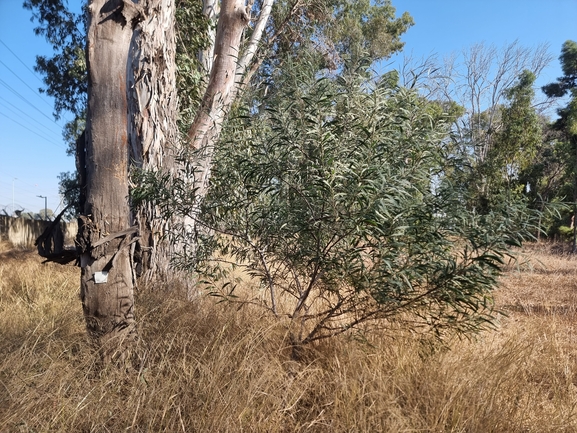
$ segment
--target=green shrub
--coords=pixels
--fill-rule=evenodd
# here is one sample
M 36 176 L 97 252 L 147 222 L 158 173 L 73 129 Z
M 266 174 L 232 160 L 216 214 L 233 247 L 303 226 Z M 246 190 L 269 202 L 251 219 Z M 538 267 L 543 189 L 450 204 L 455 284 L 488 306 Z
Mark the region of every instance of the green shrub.
M 573 235 L 574 232 L 574 228 L 562 225 L 558 227 L 558 231 L 561 236 L 565 239 L 571 239 Z
M 254 299 L 278 316 L 290 317 L 292 340 L 300 345 L 383 320 L 404 321 L 411 330 L 426 329 L 441 337 L 447 332 L 471 332 L 490 325 L 492 304 L 490 294 L 510 245 L 519 245 L 530 229 L 523 204 L 507 203 L 484 216 L 466 212 L 464 193 L 443 177 L 456 163 L 445 152 L 446 127 L 441 116 L 432 117 L 423 98 L 416 92 L 388 84 L 371 86 L 355 75 L 346 80 L 313 79 L 302 77 L 229 125 L 228 140 L 221 144 L 213 172 L 211 191 L 205 203 L 204 224 L 212 230 L 207 242 L 217 253 L 203 263 L 203 275 L 220 275 L 218 261 L 231 259 L 261 281 L 261 290 Z M 233 297 L 234 285 L 213 282 L 213 295 Z

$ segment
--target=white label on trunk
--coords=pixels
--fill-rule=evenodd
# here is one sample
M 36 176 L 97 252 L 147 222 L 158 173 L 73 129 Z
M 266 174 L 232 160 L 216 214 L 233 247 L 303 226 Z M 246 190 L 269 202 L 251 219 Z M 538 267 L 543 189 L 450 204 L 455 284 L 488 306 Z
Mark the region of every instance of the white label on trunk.
M 101 272 L 95 272 L 94 275 L 94 279 L 96 284 L 106 283 L 107 281 L 108 273 L 107 271 L 103 271 Z

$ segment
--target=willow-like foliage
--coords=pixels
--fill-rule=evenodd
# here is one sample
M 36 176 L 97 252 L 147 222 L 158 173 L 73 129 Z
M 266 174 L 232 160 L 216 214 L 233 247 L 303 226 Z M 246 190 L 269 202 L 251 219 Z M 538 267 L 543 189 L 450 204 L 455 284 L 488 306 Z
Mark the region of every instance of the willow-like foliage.
M 221 281 L 223 262 L 234 262 L 262 282 L 251 301 L 260 304 L 277 316 L 290 318 L 291 333 L 295 344 L 307 343 L 371 324 L 404 321 L 408 329 L 433 331 L 440 337 L 448 333 L 476 331 L 492 323 L 491 289 L 495 288 L 504 258 L 512 245 L 519 245 L 530 231 L 523 206 L 504 206 L 482 216 L 466 210 L 466 191 L 454 187 L 444 176 L 452 164 L 443 144 L 449 132 L 441 114 L 436 116 L 417 92 L 394 85 L 387 79 L 378 84 L 366 82 L 366 74 L 351 74 L 336 80 L 316 79 L 312 73 L 303 72 L 272 98 L 231 121 L 225 140 L 217 154 L 210 193 L 205 203 L 203 222 L 209 229 L 203 265 L 214 295 L 235 300 L 234 285 Z

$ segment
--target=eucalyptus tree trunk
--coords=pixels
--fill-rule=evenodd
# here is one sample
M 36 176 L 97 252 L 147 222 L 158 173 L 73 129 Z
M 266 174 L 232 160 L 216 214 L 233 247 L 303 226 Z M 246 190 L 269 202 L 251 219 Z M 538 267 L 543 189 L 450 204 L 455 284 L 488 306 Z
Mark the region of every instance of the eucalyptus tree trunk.
M 84 164 L 85 194 L 84 212 L 80 219 L 78 239 L 82 271 L 81 282 L 81 296 L 88 331 L 102 350 L 105 358 L 125 354 L 137 335 L 134 317 L 134 265 L 131 252 L 137 243 L 144 275 L 149 280 L 174 276 L 169 269 L 169 259 L 187 246 L 164 236 L 183 224 L 182 220 L 166 218 L 154 204 L 149 204 L 131 214 L 129 198 L 129 164 L 135 164 L 147 171 L 158 171 L 173 176 L 179 175 L 176 157 L 179 150 L 177 127 L 177 102 L 175 76 L 174 0 L 144 0 L 137 4 L 130 0 L 91 0 L 88 7 L 87 59 L 89 80 L 88 108 L 84 153 L 79 145 L 79 165 Z M 196 160 L 191 162 L 197 174 L 192 183 L 199 206 L 206 193 L 214 150 L 227 114 L 237 95 L 247 68 L 253 59 L 270 13 L 273 0 L 265 0 L 243 55 L 239 60 L 243 32 L 250 19 L 249 13 L 252 6 L 243 0 L 222 0 L 213 47 L 203 55 L 203 68 L 210 68 L 210 76 L 200 108 L 188 134 L 189 145 L 198 151 Z M 205 12 L 214 18 L 218 7 L 216 1 L 209 1 Z M 194 233 L 195 213 L 191 221 L 185 221 L 184 227 Z
M 142 17 L 141 9 L 129 0 L 91 0 L 88 7 L 87 59 L 88 73 L 88 103 L 85 145 L 86 194 L 83 214 L 79 219 L 80 224 L 78 236 L 81 270 L 81 298 L 88 332 L 100 349 L 105 360 L 125 354 L 137 335 L 134 316 L 133 277 L 130 250 L 133 235 L 137 230 L 130 225 L 128 170 L 129 145 L 128 134 L 127 66 L 134 27 Z
M 202 12 L 209 23 L 207 42 L 205 49 L 198 53 L 198 58 L 201 68 L 201 72 L 208 77 L 212 69 L 214 57 L 214 52 L 216 37 L 216 28 L 217 18 L 219 14 L 220 6 L 219 0 L 204 0 Z
M 215 38 L 209 44 L 209 48 L 198 56 L 202 61 L 202 66 L 209 75 L 208 83 L 194 121 L 188 131 L 188 144 L 194 155 L 192 163 L 194 170 L 191 187 L 194 191 L 195 199 L 186 221 L 184 231 L 193 236 L 198 229 L 197 222 L 202 202 L 207 193 L 214 155 L 226 118 L 239 93 L 246 87 L 255 68 L 262 60 L 253 62 L 271 13 L 274 0 L 264 0 L 260 6 L 260 12 L 255 21 L 250 38 L 243 43 L 243 33 L 251 19 L 250 13 L 254 1 L 236 0 L 221 0 L 216 32 L 210 36 Z M 216 8 L 216 0 L 205 0 L 203 11 L 207 17 L 213 19 Z M 195 254 L 194 240 L 188 253 Z M 247 70 L 252 65 L 253 71 Z
M 176 50 L 175 27 L 175 11 L 174 0 L 146 0 L 141 2 L 146 17 L 138 26 L 134 34 L 131 52 L 130 73 L 128 77 L 129 105 L 129 138 L 131 163 L 146 171 L 172 176 L 177 173 L 176 158 L 179 149 L 177 124 L 178 108 L 176 85 L 176 71 L 175 54 Z M 183 246 L 168 235 L 178 226 L 177 216 L 170 217 L 162 213 L 158 206 L 153 203 L 145 203 L 134 211 L 135 222 L 139 228 L 140 237 L 135 251 L 137 272 L 146 281 L 186 280 L 186 276 L 181 275 L 170 266 L 170 258 Z
M 242 80 L 256 53 L 270 15 L 274 0 L 264 0 L 250 38 L 243 46 L 242 35 L 249 21 L 252 2 L 243 0 L 204 0 L 203 13 L 210 22 L 218 22 L 216 28 L 210 26 L 208 36 L 209 42 L 205 50 L 199 54 L 200 71 L 208 77 L 200 107 L 188 134 L 189 145 L 195 150 L 195 159 L 182 165 L 175 160 L 180 150 L 176 121 L 178 113 L 175 73 L 176 69 L 175 60 L 176 44 L 174 30 L 174 0 L 149 0 L 143 3 L 147 18 L 139 25 L 134 38 L 133 70 L 129 77 L 129 95 L 131 159 L 145 171 L 154 171 L 175 178 L 186 172 L 186 166 L 194 168 L 193 181 L 184 180 L 195 193 L 194 208 L 187 218 L 181 215 L 168 215 L 150 202 L 134 214 L 141 233 L 137 248 L 137 262 L 142 264 L 142 274 L 146 281 L 176 280 L 192 294 L 193 282 L 189 275 L 170 267 L 170 259 L 179 256 L 196 256 L 196 222 L 201 203 L 207 191 L 213 156 L 227 114 L 241 87 L 246 86 L 248 80 Z M 242 47 L 243 55 L 239 58 Z
M 242 34 L 250 18 L 247 12 L 244 0 L 222 0 L 214 47 L 214 58 L 207 87 L 197 114 L 188 132 L 188 140 L 193 149 L 199 153 L 196 160 L 195 185 L 199 197 L 204 197 L 211 166 L 215 145 L 220 135 L 224 121 L 232 103 L 236 84 L 239 80 L 236 69 Z
M 225 119 L 240 90 L 247 85 L 246 76 L 247 69 L 253 60 L 270 14 L 274 0 L 263 0 L 260 13 L 251 35 L 241 56 L 241 42 L 244 30 L 251 19 L 250 15 L 251 1 L 247 5 L 244 0 L 222 0 L 214 43 L 211 42 L 209 51 L 213 51 L 213 62 L 204 60 L 203 67 L 210 67 L 208 84 L 195 119 L 188 132 L 188 140 L 191 147 L 196 150 L 204 150 L 198 160 L 201 173 L 198 177 L 198 184 L 202 189 L 199 194 L 203 197 L 204 187 L 210 175 L 210 168 L 214 151 L 214 146 L 220 136 Z M 214 0 L 205 0 L 205 6 L 214 4 Z M 210 6 L 208 10 L 213 10 L 214 6 Z M 206 52 L 200 57 L 205 58 Z
M 189 143 L 196 152 L 196 158 L 191 164 L 194 168 L 194 179 L 189 185 L 195 192 L 196 199 L 191 218 L 178 215 L 168 215 L 152 203 L 148 203 L 135 211 L 135 221 L 139 228 L 140 238 L 135 249 L 137 272 L 146 281 L 177 281 L 190 291 L 194 283 L 186 273 L 176 270 L 171 264 L 171 258 L 196 254 L 196 220 L 202 199 L 206 195 L 214 151 L 227 115 L 241 88 L 247 85 L 250 74 L 246 73 L 254 58 L 269 18 L 274 0 L 264 0 L 250 38 L 243 46 L 242 36 L 250 17 L 251 1 L 239 0 L 204 0 L 203 14 L 218 26 L 209 28 L 209 42 L 205 50 L 199 54 L 201 73 L 206 74 L 208 78 L 200 108 L 188 134 Z M 132 70 L 128 77 L 131 162 L 144 170 L 176 177 L 187 170 L 175 160 L 180 150 L 177 124 L 178 110 L 175 75 L 176 71 L 175 54 L 176 50 L 174 0 L 148 0 L 141 3 L 146 18 L 139 24 L 133 39 Z

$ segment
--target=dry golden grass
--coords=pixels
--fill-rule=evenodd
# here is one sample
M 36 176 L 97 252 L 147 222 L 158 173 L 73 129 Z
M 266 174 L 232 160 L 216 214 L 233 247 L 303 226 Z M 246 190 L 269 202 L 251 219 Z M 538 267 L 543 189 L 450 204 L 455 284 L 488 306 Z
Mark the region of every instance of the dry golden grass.
M 35 254 L 9 250 L 0 245 L 0 432 L 404 432 L 577 432 L 577 346 L 574 328 L 577 290 L 577 260 L 566 256 L 556 256 L 542 248 L 528 251 L 532 263 L 511 267 L 496 294 L 497 307 L 509 314 L 499 318 L 497 330 L 480 335 L 475 341 L 453 341 L 448 349 L 432 345 L 416 337 L 372 335 L 362 339 L 347 335 L 308 348 L 300 363 L 292 360 L 285 328 L 252 306 L 239 309 L 203 297 L 189 304 L 174 292 L 141 290 L 136 297 L 141 340 L 136 351 L 136 370 L 128 372 L 101 368 L 94 360 L 85 333 L 78 293 L 78 269 L 56 265 L 41 265 Z

